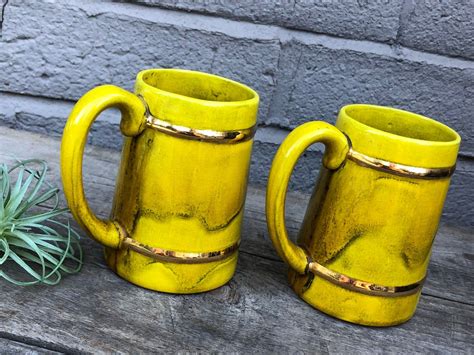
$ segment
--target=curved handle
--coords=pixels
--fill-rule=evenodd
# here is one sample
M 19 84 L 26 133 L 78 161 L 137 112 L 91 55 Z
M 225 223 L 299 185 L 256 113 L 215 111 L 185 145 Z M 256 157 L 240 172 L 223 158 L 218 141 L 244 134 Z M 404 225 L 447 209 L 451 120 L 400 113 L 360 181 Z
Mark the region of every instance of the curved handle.
M 123 134 L 127 136 L 134 136 L 140 134 L 145 129 L 145 107 L 141 100 L 135 95 L 118 87 L 110 85 L 104 85 L 95 88 L 86 93 L 75 105 L 69 117 L 64 130 L 61 146 L 61 173 L 65 196 L 72 213 L 77 222 L 96 240 L 107 247 L 115 248 L 119 247 L 121 241 L 125 236 L 124 230 L 113 221 L 99 219 L 91 210 L 86 199 L 83 186 L 82 172 L 83 154 L 88 132 L 92 124 L 98 115 L 107 108 L 115 107 L 120 109 L 122 117 L 120 127 Z
M 273 161 L 268 181 L 266 200 L 266 209 L 267 223 L 270 237 L 278 253 L 289 266 L 300 274 L 305 274 L 308 261 L 305 251 L 289 240 L 285 224 L 285 203 L 287 188 L 293 169 L 300 155 L 311 145 L 318 142 L 324 143 L 326 150 L 323 159 L 323 164 L 327 169 L 334 170 L 338 169 L 345 160 L 349 147 L 348 139 L 342 132 L 330 124 L 320 121 L 306 123 L 298 127 L 288 135 L 278 150 Z

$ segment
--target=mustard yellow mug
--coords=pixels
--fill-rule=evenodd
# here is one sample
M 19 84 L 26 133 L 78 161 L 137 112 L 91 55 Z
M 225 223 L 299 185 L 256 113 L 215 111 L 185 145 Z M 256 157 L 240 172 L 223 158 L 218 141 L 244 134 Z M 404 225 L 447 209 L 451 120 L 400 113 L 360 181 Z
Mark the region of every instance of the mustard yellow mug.
M 170 293 L 193 293 L 207 291 L 223 285 L 233 276 L 236 266 L 253 137 L 255 130 L 259 98 L 256 92 L 244 85 L 218 76 L 192 71 L 168 69 L 151 69 L 138 73 L 134 94 L 115 86 L 107 85 L 96 87 L 84 95 L 76 104 L 65 126 L 61 148 L 61 169 L 65 195 L 73 216 L 93 238 L 105 246 L 105 256 L 108 266 L 124 279 L 146 288 Z M 99 114 L 109 107 L 119 108 L 122 115 L 120 128 L 125 138 L 112 212 L 109 220 L 100 220 L 90 209 L 85 197 L 82 179 L 82 161 L 89 128 Z
M 431 249 L 454 168 L 460 143 L 460 136 L 447 126 L 426 117 L 397 109 L 368 105 L 349 105 L 341 109 L 335 127 L 325 122 L 311 122 L 303 124 L 290 133 L 277 152 L 270 173 L 267 192 L 266 209 L 269 234 L 277 251 L 290 267 L 289 281 L 293 289 L 302 299 L 323 312 L 346 321 L 373 326 L 388 326 L 405 322 L 413 316 L 426 275 Z M 285 223 L 285 199 L 288 181 L 296 161 L 309 145 L 322 142 L 326 148 L 319 180 L 311 197 L 298 239 L 298 246 L 288 239 Z

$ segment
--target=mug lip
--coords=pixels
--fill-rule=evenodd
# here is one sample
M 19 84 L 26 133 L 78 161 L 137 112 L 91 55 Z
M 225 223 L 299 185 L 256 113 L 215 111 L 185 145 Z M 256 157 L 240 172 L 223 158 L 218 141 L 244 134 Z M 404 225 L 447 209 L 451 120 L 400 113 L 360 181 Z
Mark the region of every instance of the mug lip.
M 142 83 L 140 84 L 155 93 L 166 97 L 189 101 L 196 104 L 214 107 L 220 107 L 224 106 L 231 107 L 235 107 L 245 105 L 259 104 L 259 96 L 257 92 L 246 85 L 222 76 L 212 74 L 198 71 L 176 68 L 150 68 L 140 71 L 137 75 L 136 81 Z M 149 72 L 170 72 L 196 75 L 204 77 L 211 78 L 230 83 L 242 89 L 251 95 L 249 99 L 234 101 L 217 101 L 201 99 L 190 96 L 175 93 L 158 88 L 147 83 L 143 77 Z
M 340 114 L 343 114 L 345 118 L 350 120 L 357 128 L 369 130 L 376 134 L 394 139 L 423 145 L 438 146 L 454 146 L 459 145 L 461 141 L 461 137 L 455 130 L 444 124 L 431 118 L 412 112 L 392 107 L 368 104 L 351 104 L 343 106 L 340 110 Z M 418 120 L 437 126 L 446 132 L 452 135 L 454 139 L 447 141 L 432 140 L 413 138 L 385 131 L 361 122 L 349 114 L 347 110 L 352 108 L 370 108 L 382 111 L 396 111 L 405 114 L 407 114 Z

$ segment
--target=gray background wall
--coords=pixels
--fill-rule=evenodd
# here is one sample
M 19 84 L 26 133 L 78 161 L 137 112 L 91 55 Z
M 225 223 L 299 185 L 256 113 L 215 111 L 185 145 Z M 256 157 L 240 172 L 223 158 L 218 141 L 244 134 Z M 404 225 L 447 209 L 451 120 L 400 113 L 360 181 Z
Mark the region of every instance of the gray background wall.
M 292 128 L 306 121 L 320 119 L 334 123 L 338 108 L 346 104 L 360 102 L 394 106 L 436 118 L 457 130 L 463 138 L 457 171 L 454 177 L 443 218 L 445 223 L 474 226 L 474 127 L 473 123 L 474 65 L 474 0 L 468 0 L 273 0 L 225 0 L 63 1 L 1 0 L 3 11 L 0 33 L 0 124 L 59 136 L 75 100 L 97 84 L 110 83 L 132 90 L 135 74 L 141 69 L 153 67 L 179 67 L 215 73 L 243 82 L 258 90 L 261 96 L 261 106 L 251 171 L 252 184 L 265 185 L 271 161 L 280 142 Z M 303 156 L 292 178 L 291 189 L 311 191 L 319 164 L 322 147 L 316 147 Z M 93 128 L 91 144 L 120 149 L 117 113 L 111 112 L 103 115 Z

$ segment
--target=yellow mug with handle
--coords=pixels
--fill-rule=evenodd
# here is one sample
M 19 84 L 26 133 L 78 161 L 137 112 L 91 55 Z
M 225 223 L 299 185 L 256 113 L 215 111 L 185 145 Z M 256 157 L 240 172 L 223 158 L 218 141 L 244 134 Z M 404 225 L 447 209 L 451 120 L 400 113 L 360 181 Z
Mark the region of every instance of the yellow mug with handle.
M 236 266 L 252 145 L 255 130 L 259 98 L 256 92 L 244 85 L 218 76 L 198 72 L 172 69 L 151 69 L 138 73 L 134 94 L 112 85 L 99 86 L 86 93 L 76 104 L 65 126 L 61 148 L 61 172 L 66 199 L 75 218 L 92 237 L 105 246 L 105 256 L 109 267 L 126 280 L 149 289 L 174 293 L 193 293 L 207 291 L 221 286 L 233 276 Z M 109 220 L 102 220 L 94 215 L 87 203 L 82 182 L 82 162 L 88 131 L 96 118 L 102 111 L 111 107 L 119 108 L 122 115 L 120 128 L 125 138 L 112 212 Z
M 451 176 L 454 170 L 460 143 L 460 136 L 447 126 L 428 118 L 402 110 L 370 105 L 348 105 L 341 109 L 335 127 L 325 122 L 308 122 L 293 130 L 281 145 L 274 159 L 268 182 L 266 211 L 269 234 L 277 251 L 290 267 L 289 281 L 296 293 L 304 300 L 316 308 L 332 316 L 351 322 L 373 326 L 388 326 L 405 322 L 413 316 L 426 275 L 433 241 L 436 234 Z M 289 240 L 285 225 L 285 199 L 288 182 L 297 159 L 310 145 L 319 142 L 326 146 L 319 180 L 311 197 L 298 238 L 298 246 Z

